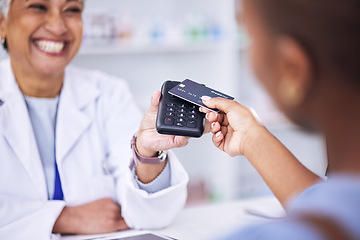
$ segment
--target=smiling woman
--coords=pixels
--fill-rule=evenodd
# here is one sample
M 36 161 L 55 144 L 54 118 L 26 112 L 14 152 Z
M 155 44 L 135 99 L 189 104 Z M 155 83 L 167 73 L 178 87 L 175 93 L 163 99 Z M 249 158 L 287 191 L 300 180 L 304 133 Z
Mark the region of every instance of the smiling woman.
M 13 0 L 6 19 L 3 19 L 0 30 L 7 45 L 12 67 L 16 78 L 21 89 L 26 95 L 36 97 L 55 97 L 60 91 L 65 67 L 66 67 L 78 52 L 82 38 L 82 21 L 81 14 L 83 6 L 80 1 L 48 1 L 30 0 L 26 1 L 18 0 Z M 36 81 L 37 83 L 38 88 L 33 88 Z
M 98 71 L 91 71 L 68 66 L 79 50 L 82 39 L 82 13 L 85 1 L 75 0 L 0 0 L 0 31 L 1 41 L 8 51 L 10 58 L 0 62 L 0 199 L 1 206 L 0 217 L 0 239 L 50 239 L 52 233 L 88 234 L 109 232 L 132 228 L 159 228 L 168 225 L 185 203 L 188 176 L 175 156 L 171 153 L 161 162 L 158 157 L 159 152 L 187 145 L 188 138 L 161 135 L 156 132 L 155 122 L 160 96 L 158 91 L 154 93 L 149 110 L 141 120 L 141 115 L 125 82 L 117 78 Z M 133 138 L 139 155 L 157 160 L 157 164 L 146 164 L 132 157 L 132 149 L 128 146 Z M 132 160 L 138 163 L 129 167 Z

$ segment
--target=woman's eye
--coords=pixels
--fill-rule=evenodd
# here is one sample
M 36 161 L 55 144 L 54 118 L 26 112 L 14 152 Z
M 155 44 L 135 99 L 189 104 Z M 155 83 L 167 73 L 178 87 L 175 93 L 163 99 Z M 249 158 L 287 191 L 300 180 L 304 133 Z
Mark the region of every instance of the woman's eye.
M 72 8 L 68 8 L 64 11 L 66 12 L 75 13 L 81 13 L 82 11 L 82 9 L 77 7 L 70 7 Z
M 45 5 L 39 4 L 32 4 L 34 5 L 30 5 L 29 8 L 30 8 L 42 11 L 46 11 L 47 9 Z

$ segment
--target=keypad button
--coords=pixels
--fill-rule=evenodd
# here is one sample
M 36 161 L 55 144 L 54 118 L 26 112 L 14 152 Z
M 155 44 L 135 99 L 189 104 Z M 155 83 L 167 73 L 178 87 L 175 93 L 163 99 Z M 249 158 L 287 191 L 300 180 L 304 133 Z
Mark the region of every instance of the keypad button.
M 186 110 L 182 108 L 177 111 L 180 112 L 185 113 L 186 111 Z
M 167 111 L 166 116 L 173 117 L 175 116 L 175 113 L 173 112 L 168 112 Z
M 166 111 L 171 112 L 175 112 L 177 110 L 174 108 L 170 107 L 166 109 Z
M 196 110 L 190 110 L 189 113 L 194 114 L 196 114 Z
M 199 106 L 193 105 L 188 108 L 195 109 Z
M 187 107 L 186 106 L 185 104 L 179 104 L 178 107 L 183 108 Z
M 196 128 L 197 124 L 196 120 L 188 120 L 187 125 L 187 127 L 194 128 Z
M 194 114 L 190 115 L 187 117 L 191 119 L 196 119 L 196 115 Z
M 184 127 L 185 125 L 185 123 L 179 122 L 178 123 L 177 121 L 176 126 L 180 127 Z
M 174 125 L 175 121 L 174 118 L 165 118 L 164 123 L 166 125 L 171 125 L 169 126 Z
M 167 106 L 170 107 L 174 107 L 177 106 L 173 103 L 168 103 Z
M 185 122 L 185 119 L 181 118 L 177 119 L 177 122 Z
M 178 117 L 184 118 L 185 116 L 185 114 L 184 113 L 181 113 L 177 114 L 177 118 Z

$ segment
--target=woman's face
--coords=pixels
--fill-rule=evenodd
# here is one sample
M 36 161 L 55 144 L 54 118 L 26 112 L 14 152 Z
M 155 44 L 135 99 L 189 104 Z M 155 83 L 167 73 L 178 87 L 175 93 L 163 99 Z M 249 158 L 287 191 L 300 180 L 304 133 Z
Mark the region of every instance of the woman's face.
M 79 49 L 82 39 L 82 15 L 83 4 L 78 0 L 12 0 L 7 19 L 2 23 L 2 34 L 5 34 L 8 46 L 8 51 L 11 59 L 12 65 L 21 66 L 22 71 L 29 74 L 39 74 L 43 76 L 48 76 L 62 74 L 65 68 L 77 53 Z

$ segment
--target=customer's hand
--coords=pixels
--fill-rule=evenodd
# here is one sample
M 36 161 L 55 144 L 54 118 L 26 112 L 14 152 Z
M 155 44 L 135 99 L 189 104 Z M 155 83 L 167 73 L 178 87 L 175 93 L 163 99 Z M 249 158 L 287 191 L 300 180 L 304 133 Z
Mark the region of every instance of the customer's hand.
M 211 132 L 214 134 L 212 139 L 215 146 L 233 157 L 239 155 L 245 155 L 247 141 L 252 134 L 256 134 L 257 130 L 264 127 L 256 119 L 249 109 L 235 101 L 222 98 L 215 98 L 203 97 L 203 102 L 206 106 L 220 110 L 220 113 L 217 114 L 204 108 L 199 109 L 203 112 L 207 113 L 206 117 L 211 123 Z
M 82 234 L 80 235 L 89 234 L 96 234 L 113 232 L 121 230 L 124 230 L 129 228 L 125 222 L 121 215 L 121 207 L 115 202 L 110 198 L 105 198 L 107 199 L 102 199 L 82 205 L 78 206 L 70 207 L 65 207 L 55 223 L 53 229 L 53 233 Z

